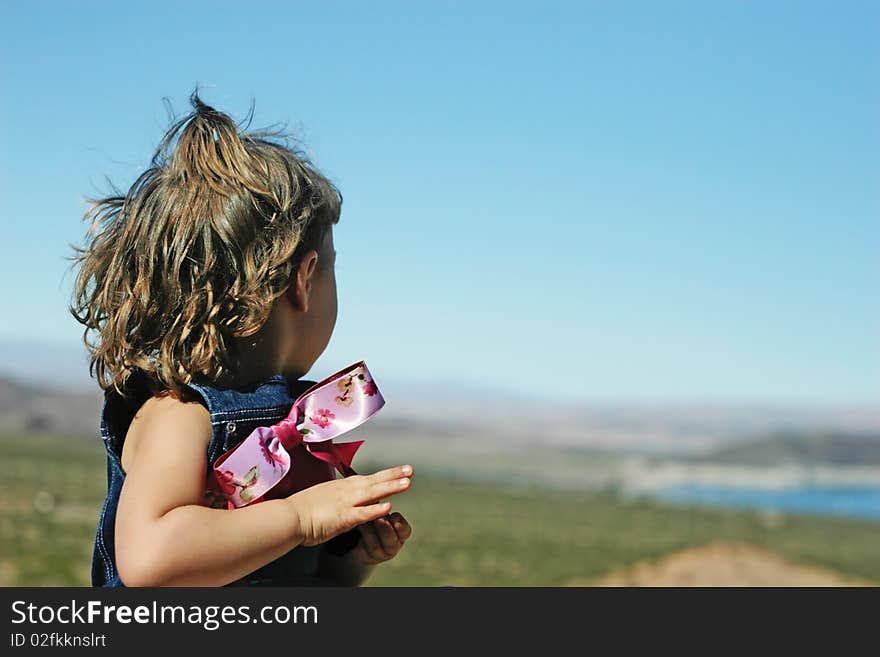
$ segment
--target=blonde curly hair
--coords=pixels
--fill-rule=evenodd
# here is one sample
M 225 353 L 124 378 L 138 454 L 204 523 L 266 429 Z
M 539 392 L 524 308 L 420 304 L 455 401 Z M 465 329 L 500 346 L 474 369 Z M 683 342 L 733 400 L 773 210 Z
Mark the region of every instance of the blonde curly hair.
M 267 321 L 274 300 L 285 292 L 305 251 L 320 251 L 326 232 L 339 220 L 342 198 L 337 188 L 314 167 L 302 151 L 289 144 L 290 136 L 276 130 L 242 132 L 229 116 L 201 102 L 197 89 L 189 98 L 194 111 L 171 125 L 155 152 L 149 167 L 124 195 L 114 187 L 113 194 L 90 202 L 83 220 L 90 223 L 83 248 L 74 245 L 73 267 L 78 267 L 70 311 L 84 327 L 83 341 L 90 355 L 89 372 L 106 392 L 111 386 L 125 396 L 125 383 L 133 373 L 145 378 L 151 390 L 186 396 L 183 385 L 196 378 L 214 382 L 223 372 L 236 370 L 236 338 L 254 335 Z

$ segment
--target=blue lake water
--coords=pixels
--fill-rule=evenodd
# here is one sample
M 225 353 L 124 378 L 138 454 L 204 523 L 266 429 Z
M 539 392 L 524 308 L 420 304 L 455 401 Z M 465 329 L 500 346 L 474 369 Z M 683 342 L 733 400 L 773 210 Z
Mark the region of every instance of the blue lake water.
M 844 487 L 827 487 L 813 486 L 785 489 L 763 489 L 694 484 L 683 484 L 659 491 L 655 496 L 665 501 L 676 503 L 779 511 L 785 513 L 816 514 L 880 520 L 880 486 Z

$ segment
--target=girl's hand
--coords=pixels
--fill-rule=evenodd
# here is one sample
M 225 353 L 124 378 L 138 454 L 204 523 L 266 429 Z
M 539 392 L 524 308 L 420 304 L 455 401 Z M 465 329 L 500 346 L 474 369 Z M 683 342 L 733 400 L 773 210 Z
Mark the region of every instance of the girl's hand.
M 412 528 L 403 516 L 398 511 L 386 517 L 382 517 L 357 527 L 361 535 L 360 540 L 347 556 L 356 563 L 363 565 L 374 565 L 394 558 L 412 534 Z
M 344 532 L 387 515 L 391 507 L 390 503 L 379 500 L 408 490 L 413 470 L 411 466 L 405 465 L 380 471 L 371 475 L 355 475 L 318 484 L 298 492 L 285 499 L 291 504 L 297 515 L 304 545 L 309 546 L 323 543 Z

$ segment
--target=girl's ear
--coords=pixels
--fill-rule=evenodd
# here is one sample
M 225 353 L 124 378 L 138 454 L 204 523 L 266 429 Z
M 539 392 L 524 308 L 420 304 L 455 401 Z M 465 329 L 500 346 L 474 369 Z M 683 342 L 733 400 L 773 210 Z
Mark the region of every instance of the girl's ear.
M 296 270 L 293 282 L 288 288 L 285 293 L 288 297 L 294 309 L 301 312 L 308 312 L 309 295 L 311 290 L 312 278 L 315 271 L 318 255 L 316 251 L 310 250 L 304 256 Z

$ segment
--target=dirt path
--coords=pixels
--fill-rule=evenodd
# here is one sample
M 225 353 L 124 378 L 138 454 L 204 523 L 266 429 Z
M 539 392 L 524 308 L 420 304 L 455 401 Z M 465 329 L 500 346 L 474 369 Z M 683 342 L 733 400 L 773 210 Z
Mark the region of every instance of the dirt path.
M 841 575 L 833 571 L 814 566 L 792 563 L 771 552 L 748 545 L 717 543 L 674 552 L 654 562 L 640 562 L 624 570 L 613 573 L 592 582 L 571 582 L 575 585 L 621 586 L 864 586 L 872 583 Z

